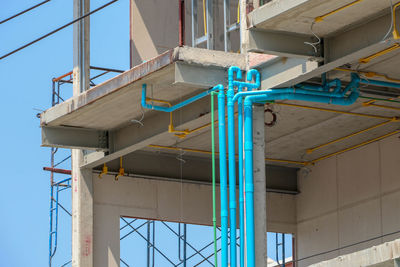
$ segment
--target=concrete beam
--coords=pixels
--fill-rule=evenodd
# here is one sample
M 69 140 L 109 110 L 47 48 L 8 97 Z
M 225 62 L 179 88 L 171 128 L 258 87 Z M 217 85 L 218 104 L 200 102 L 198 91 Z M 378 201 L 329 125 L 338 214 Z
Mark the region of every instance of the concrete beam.
M 123 166 L 127 175 L 132 176 L 140 176 L 155 180 L 180 181 L 187 183 L 201 184 L 210 185 L 212 181 L 211 178 L 211 158 L 196 157 L 187 155 L 181 156 L 185 163 L 183 163 L 177 159 L 177 155 L 156 151 L 152 152 L 148 151 L 138 151 L 123 157 Z M 261 186 L 268 192 L 277 192 L 289 194 L 297 194 L 297 169 L 280 166 L 274 166 L 266 165 L 264 160 L 264 173 L 267 173 L 268 179 L 265 185 Z M 119 169 L 119 158 L 107 163 L 109 172 L 117 173 Z M 97 173 L 101 171 L 102 166 L 96 168 Z M 219 179 L 217 176 L 217 183 L 219 183 Z M 218 174 L 218 165 L 216 171 Z M 90 154 L 86 157 L 91 157 Z
M 152 220 L 160 220 L 212 226 L 212 185 L 200 184 L 183 183 L 179 181 L 157 180 L 122 176 L 116 182 L 113 175 L 105 175 L 100 179 L 93 173 L 94 201 L 95 212 L 99 209 L 110 207 L 119 214 L 110 213 L 110 216 L 116 217 L 121 216 L 137 218 L 144 218 Z M 267 193 L 267 203 L 268 217 L 267 226 L 270 231 L 294 233 L 296 229 L 296 211 L 295 196 L 286 194 Z M 112 242 L 116 243 L 115 227 L 113 231 L 115 241 L 107 241 L 106 243 L 98 245 L 97 242 L 102 242 L 105 238 L 96 237 L 94 248 L 101 246 L 102 250 L 98 253 L 107 253 L 107 246 L 112 247 L 118 250 L 117 244 L 109 245 Z M 107 237 L 111 236 L 107 229 L 107 223 L 103 223 L 94 221 L 95 232 Z M 220 211 L 219 196 L 219 188 L 217 185 L 216 192 L 216 201 L 217 215 Z M 110 256 L 103 254 L 102 259 L 110 261 Z M 95 219 L 102 219 L 104 215 L 97 216 L 95 213 Z M 220 224 L 220 216 L 217 216 L 217 224 Z M 102 227 L 102 229 L 96 227 Z
M 300 83 L 315 77 L 319 76 L 324 73 L 346 64 L 359 64 L 360 59 L 373 55 L 386 49 L 394 45 L 397 41 L 390 37 L 386 40 L 382 40 L 382 33 L 387 31 L 387 25 L 390 25 L 391 18 L 390 15 L 386 15 L 366 23 L 340 34 L 324 39 L 324 49 L 325 59 L 324 64 L 314 70 L 301 75 L 295 78 L 286 81 L 280 86 L 290 86 L 294 84 Z M 379 61 L 379 57 L 369 62 L 371 63 L 362 64 L 363 69 L 364 68 Z M 400 11 L 396 13 L 400 15 Z M 391 54 L 386 54 L 387 56 Z
M 262 52 L 287 57 L 294 57 L 291 63 L 294 67 L 297 63 L 298 70 L 293 72 L 294 69 L 290 66 L 279 66 L 272 64 L 268 64 L 259 68 L 262 72 L 262 77 L 268 77 L 282 82 L 271 83 L 276 87 L 282 87 L 289 86 L 306 81 L 312 78 L 317 77 L 324 73 L 346 64 L 358 64 L 359 59 L 367 57 L 391 47 L 397 42 L 391 38 L 384 40 L 382 33 L 387 33 L 387 27 L 391 22 L 391 16 L 389 14 L 357 26 L 345 32 L 330 36 L 324 39 L 324 63 L 318 67 L 317 62 L 306 61 L 305 59 L 309 58 L 311 46 L 306 45 L 303 43 L 308 38 L 294 33 L 285 33 L 265 31 L 254 28 L 250 30 L 250 51 Z M 363 68 L 380 60 L 378 58 L 366 64 L 362 64 Z M 292 1 L 294 9 L 300 1 Z M 271 73 L 271 67 L 274 74 L 281 73 L 275 77 Z M 304 59 L 302 64 L 298 58 Z M 270 86 L 263 86 L 263 89 L 268 88 Z M 397 15 L 400 15 L 400 11 L 397 11 Z M 289 8 L 290 4 L 284 6 Z M 263 9 L 265 7 L 260 7 L 259 10 Z M 283 61 L 288 60 L 284 57 Z M 301 66 L 305 67 L 302 71 Z
M 295 79 L 300 76 L 305 75 L 317 69 L 318 67 L 318 62 L 301 58 L 296 58 L 278 57 L 256 68 L 261 71 L 261 89 L 263 90 L 272 88 L 279 87 L 288 80 Z
M 201 88 L 209 88 L 214 86 L 218 84 L 227 84 L 227 73 L 226 69 L 222 68 L 210 67 L 205 68 L 201 66 L 188 64 L 187 63 L 177 62 L 175 66 L 175 84 L 183 84 L 187 86 L 191 86 Z
M 311 36 L 303 35 L 299 35 L 266 31 L 255 29 L 249 29 L 249 52 L 257 52 L 275 55 L 283 57 L 292 57 L 303 58 L 307 59 L 314 58 L 317 60 L 321 60 L 321 58 L 315 58 L 315 52 L 312 46 L 303 44 L 306 42 L 315 42 Z
M 71 148 L 85 149 L 89 150 L 108 151 L 108 135 L 106 131 L 100 131 L 88 129 L 84 129 L 68 127 L 42 127 L 42 146 L 48 147 Z

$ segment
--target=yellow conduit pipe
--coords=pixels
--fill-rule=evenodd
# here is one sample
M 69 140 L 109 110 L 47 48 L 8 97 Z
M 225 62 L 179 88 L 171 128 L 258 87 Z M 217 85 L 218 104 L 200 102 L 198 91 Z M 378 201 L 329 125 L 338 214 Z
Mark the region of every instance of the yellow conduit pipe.
M 181 130 L 176 130 L 174 129 L 173 120 L 173 116 L 171 111 L 170 113 L 170 122 L 168 127 L 168 131 L 169 133 L 173 133 L 178 137 L 182 138 L 186 137 L 186 135 L 191 133 L 194 131 L 198 131 L 197 127 L 196 129 L 192 131 L 187 130 L 179 131 Z M 163 100 L 148 98 L 146 98 L 146 101 L 151 101 L 153 102 L 167 104 L 170 108 L 172 105 L 170 102 Z
M 317 150 L 327 146 L 344 140 L 355 136 L 366 132 L 380 127 L 390 123 L 394 121 L 390 120 L 370 127 L 356 132 L 350 134 L 345 136 L 331 141 L 320 145 L 306 150 L 306 153 L 309 154 Z
M 351 112 L 347 111 L 336 110 L 332 109 L 323 108 L 308 106 L 294 104 L 279 102 L 277 102 L 273 104 L 295 107 L 313 110 L 323 111 L 336 113 L 350 115 L 364 117 L 378 119 L 390 120 L 390 121 L 394 120 L 398 120 L 398 118 L 396 117 L 391 117 L 376 115 L 360 113 Z
M 120 166 L 118 174 L 115 176 L 115 180 L 118 181 L 119 177 L 124 176 L 125 172 L 124 173 L 124 168 L 122 166 L 122 159 L 124 158 L 120 157 L 119 160 L 120 158 Z
M 380 77 L 392 82 L 400 83 L 400 79 L 395 79 L 388 76 L 384 74 L 368 71 L 358 71 L 350 69 L 340 68 L 335 68 L 335 70 L 339 71 L 348 72 L 352 72 L 362 74 L 369 78 L 376 77 Z
M 175 147 L 158 145 L 151 144 L 147 146 L 153 148 L 172 150 L 179 151 L 191 152 L 194 153 L 206 154 L 210 155 L 213 153 L 210 151 L 196 149 L 186 148 Z M 274 162 L 287 163 L 299 165 L 303 165 L 304 166 L 308 164 L 308 162 L 296 161 L 280 159 L 265 158 L 266 161 Z M 220 153 L 216 153 L 217 155 Z
M 206 0 L 203 0 L 203 18 L 204 24 L 203 22 L 204 26 L 204 35 L 207 35 L 207 28 L 206 13 Z
M 379 57 L 384 55 L 397 49 L 400 48 L 400 44 L 396 43 L 395 44 L 383 50 L 373 54 L 367 57 L 359 59 L 359 63 L 365 64 L 370 62 L 372 60 Z
M 180 131 L 182 130 L 175 130 L 173 123 L 172 111 L 171 113 L 170 111 L 170 123 L 168 127 L 168 132 L 170 133 L 174 133 L 175 135 L 176 136 L 180 138 L 184 138 L 188 135 L 196 132 L 211 126 L 211 123 L 208 123 L 191 130 L 187 129 Z M 170 108 L 172 105 L 170 102 L 163 100 L 148 98 L 146 98 L 146 101 L 151 101 L 159 103 L 167 104 Z M 215 123 L 219 122 L 217 120 L 213 122 Z M 237 112 L 235 112 L 235 115 L 237 115 Z
M 334 152 L 311 161 L 293 161 L 289 160 L 273 159 L 267 158 L 265 159 L 266 161 L 287 163 L 306 166 L 314 164 L 320 161 L 331 157 L 351 150 L 361 147 L 380 140 L 398 133 L 400 133 L 400 130 L 397 130 L 386 134 L 372 139 L 353 146 Z M 207 154 L 211 154 L 211 152 L 209 151 L 195 149 L 185 148 L 171 147 L 167 146 L 155 145 L 148 145 L 148 147 L 173 150 L 190 152 L 197 153 Z
M 400 133 L 400 129 L 389 133 L 375 138 L 361 143 L 350 147 L 333 153 L 323 156 L 317 159 L 313 160 L 308 163 L 313 164 L 314 164 L 319 161 L 326 159 L 339 154 L 352 150 L 363 146 L 380 140 L 398 133 Z
M 382 105 L 376 104 L 374 104 L 375 100 L 372 100 L 370 101 L 365 102 L 361 105 L 366 106 L 378 107 L 380 108 L 389 109 L 393 110 L 400 111 L 400 108 L 396 107 Z
M 241 23 L 240 22 L 240 0 L 238 0 L 237 11 L 237 24 Z
M 393 6 L 392 12 L 393 22 L 393 38 L 397 40 L 398 39 L 400 39 L 400 37 L 399 33 L 397 29 L 396 20 L 396 8 L 400 6 L 400 3 L 397 3 L 397 4 Z
M 108 168 L 105 162 L 103 165 L 103 167 L 101 173 L 97 176 L 100 178 L 102 178 L 102 176 L 108 173 Z
M 322 21 L 327 17 L 334 14 L 339 12 L 358 3 L 364 1 L 362 0 L 357 0 L 338 8 L 323 15 L 319 16 L 314 19 L 315 23 L 321 22 Z

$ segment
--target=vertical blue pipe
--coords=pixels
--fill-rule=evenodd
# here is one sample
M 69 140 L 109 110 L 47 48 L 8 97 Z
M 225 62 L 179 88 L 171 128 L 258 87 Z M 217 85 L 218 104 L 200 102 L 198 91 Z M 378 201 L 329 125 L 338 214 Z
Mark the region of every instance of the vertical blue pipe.
M 233 98 L 234 94 L 233 76 L 236 71 L 236 79 L 242 79 L 242 74 L 241 70 L 237 67 L 230 67 L 228 71 L 228 85 L 227 98 L 228 132 L 228 152 L 229 158 L 228 162 L 229 170 L 229 198 L 230 220 L 230 267 L 237 267 L 236 231 L 236 205 L 237 207 L 236 198 L 236 169 L 235 146 L 235 129 L 234 106 Z
M 227 180 L 226 157 L 226 153 L 225 118 L 225 94 L 223 90 L 220 90 L 218 96 L 218 105 L 219 137 L 219 148 L 220 182 L 220 187 L 221 209 L 221 263 L 222 267 L 228 267 L 228 215 L 227 192 Z
M 245 248 L 244 241 L 244 205 L 243 176 L 243 119 L 243 99 L 239 97 L 238 104 L 238 168 L 239 190 L 239 212 L 240 234 L 240 267 L 244 266 L 244 246 Z M 242 92 L 242 88 L 240 85 L 238 88 L 238 92 Z
M 246 210 L 246 241 L 247 263 L 247 267 L 255 267 L 255 244 L 254 221 L 254 195 L 253 172 L 253 134 L 252 130 L 253 126 L 252 119 L 252 102 L 245 99 L 244 104 L 244 140 L 245 162 L 245 188 Z

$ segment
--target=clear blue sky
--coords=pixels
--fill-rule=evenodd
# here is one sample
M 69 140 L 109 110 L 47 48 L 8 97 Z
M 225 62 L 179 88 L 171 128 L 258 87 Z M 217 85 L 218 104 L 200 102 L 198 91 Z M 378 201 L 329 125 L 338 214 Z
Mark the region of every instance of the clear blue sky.
M 41 170 L 43 166 L 49 166 L 49 148 L 40 148 L 41 138 L 39 121 L 36 117 L 37 109 L 44 110 L 51 106 L 51 79 L 72 70 L 72 26 L 9 57 L 0 61 L 0 87 L 3 101 L 0 110 L 3 119 L 0 132 L 3 145 L 0 163 L 1 168 L 0 207 L 0 266 L 14 267 L 37 266 L 46 266 L 48 262 L 49 204 L 49 174 Z M 120 1 L 91 16 L 91 65 L 125 70 L 129 68 L 129 0 Z M 38 8 L 11 21 L 0 25 L 0 56 L 72 20 L 72 0 L 53 0 Z M 62 216 L 60 235 L 61 242 L 57 256 L 57 263 L 61 264 L 69 259 L 70 225 L 68 216 Z M 29 0 L 7 1 L 0 1 L 0 20 L 8 17 L 39 2 L 39 0 Z M 108 1 L 107 0 L 91 0 L 92 10 Z M 274 249 L 275 243 L 271 238 L 269 242 L 269 255 L 275 255 Z M 132 248 L 127 247 L 123 251 L 134 251 L 139 244 L 131 241 Z M 69 193 L 63 196 L 65 205 L 69 207 Z M 63 167 L 69 168 L 68 161 Z

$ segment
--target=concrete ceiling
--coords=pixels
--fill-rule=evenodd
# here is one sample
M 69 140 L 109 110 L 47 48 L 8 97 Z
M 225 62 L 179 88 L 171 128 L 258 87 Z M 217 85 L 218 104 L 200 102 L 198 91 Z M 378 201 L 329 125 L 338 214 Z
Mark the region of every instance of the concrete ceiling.
M 330 154 L 350 147 L 383 135 L 390 132 L 400 129 L 400 122 L 392 122 L 380 127 L 327 146 L 317 150 L 310 154 L 306 154 L 306 150 L 345 136 L 368 128 L 386 121 L 387 119 L 363 117 L 324 111 L 311 110 L 299 107 L 287 106 L 277 104 L 273 104 L 271 107 L 277 114 L 277 124 L 272 127 L 265 127 L 266 137 L 266 158 L 296 161 L 311 161 Z M 169 147 L 177 147 L 202 150 L 207 151 L 211 151 L 211 133 L 209 127 L 201 131 L 182 139 L 171 135 L 156 144 Z M 310 105 L 310 103 L 296 101 L 284 102 L 301 105 L 348 111 L 356 113 L 368 114 L 388 117 L 388 119 L 399 115 L 399 111 L 370 106 L 366 107 L 361 104 L 368 100 L 360 99 L 357 103 L 349 107 L 345 107 L 317 104 Z M 160 148 L 148 148 L 145 150 L 154 151 L 161 151 L 178 154 L 185 153 L 182 157 L 194 155 L 206 157 L 210 157 L 210 154 L 186 151 L 186 152 Z M 291 166 L 302 166 L 297 164 L 289 164 L 272 161 L 268 161 L 272 164 Z M 389 103 L 375 102 L 387 106 L 392 106 L 400 108 L 400 103 Z M 216 136 L 216 149 L 218 152 L 218 133 Z
M 261 29 L 273 31 L 287 32 L 301 34 L 312 35 L 311 27 L 316 17 L 322 16 L 330 12 L 354 2 L 354 0 L 338 0 L 332 1 L 310 0 L 272 0 L 272 1 L 253 11 L 249 15 L 252 26 Z M 375 18 L 383 14 L 390 12 L 390 0 L 363 0 L 351 6 L 324 18 L 321 22 L 315 23 L 313 29 L 316 34 L 322 37 L 326 37 L 336 33 L 345 31 L 354 26 L 361 23 Z M 398 3 L 400 0 L 392 0 L 393 4 Z M 389 30 L 390 24 L 387 25 Z

